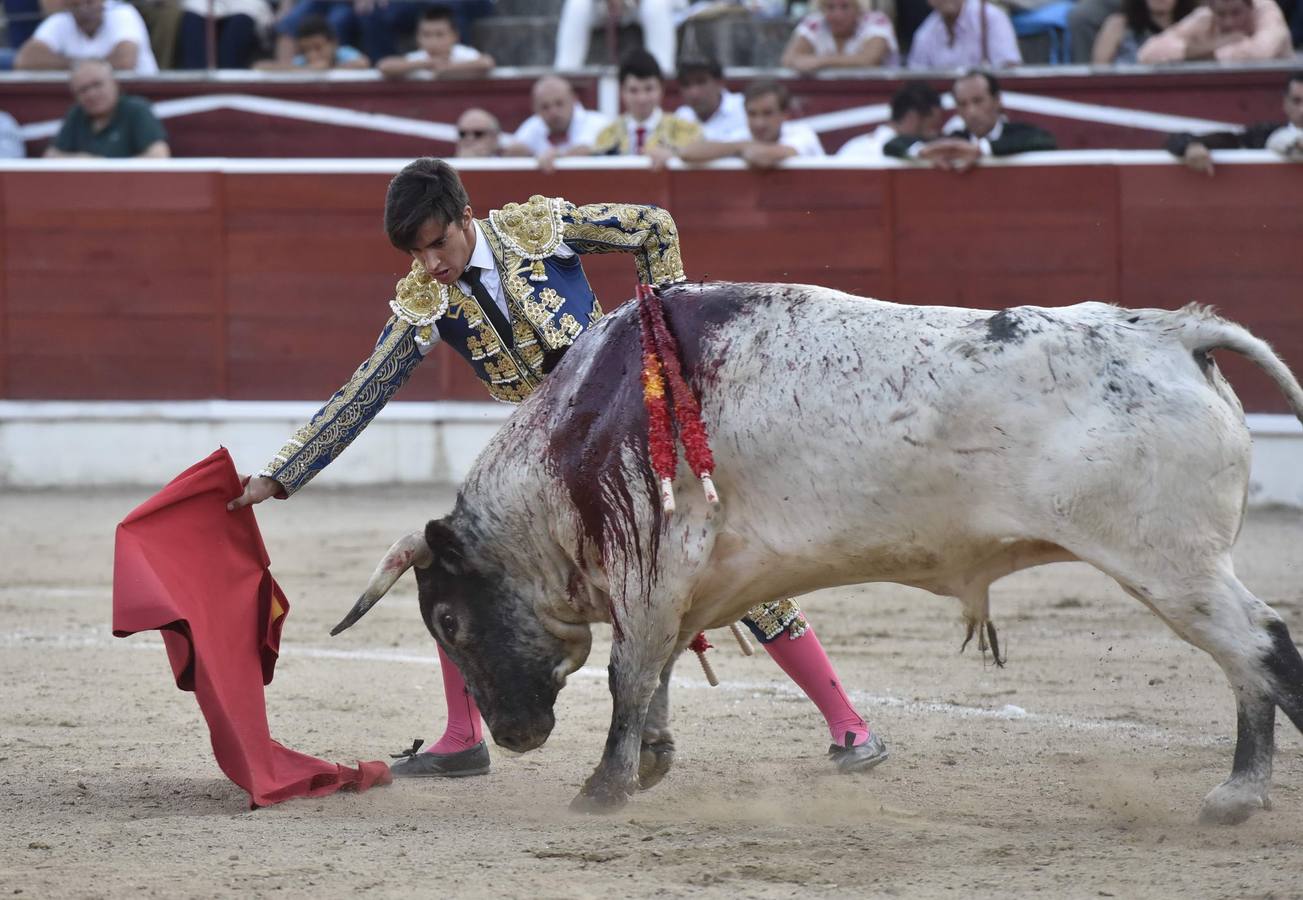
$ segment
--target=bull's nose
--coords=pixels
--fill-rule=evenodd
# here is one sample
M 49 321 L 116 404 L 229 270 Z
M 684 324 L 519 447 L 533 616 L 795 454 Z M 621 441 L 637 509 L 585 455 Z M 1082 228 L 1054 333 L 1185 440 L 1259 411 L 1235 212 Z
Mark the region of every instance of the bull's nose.
M 503 731 L 494 731 L 493 736 L 496 743 L 514 752 L 523 753 L 537 748 L 545 742 L 547 734 L 531 734 L 521 730 L 509 730 Z

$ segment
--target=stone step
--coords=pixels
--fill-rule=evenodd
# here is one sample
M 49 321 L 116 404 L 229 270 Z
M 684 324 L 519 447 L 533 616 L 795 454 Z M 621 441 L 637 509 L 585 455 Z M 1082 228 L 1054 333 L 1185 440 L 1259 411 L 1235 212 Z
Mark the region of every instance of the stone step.
M 771 68 L 777 67 L 794 27 L 793 23 L 779 19 L 753 19 L 742 17 L 722 17 L 688 22 L 679 31 L 678 60 L 705 56 L 718 59 L 725 68 L 740 67 Z
M 543 16 L 558 17 L 564 4 L 565 0 L 497 0 L 495 6 L 496 14 L 502 16 Z M 604 0 L 594 0 L 595 5 L 604 5 Z
M 499 65 L 524 67 L 529 66 L 550 66 L 554 63 L 557 31 L 557 18 L 543 16 L 496 16 L 481 19 L 476 26 L 477 46 L 494 56 Z M 606 65 L 611 58 L 606 49 L 606 29 L 595 29 L 590 43 L 587 61 L 589 65 Z M 617 54 L 642 45 L 641 30 L 636 24 L 617 28 Z
M 726 67 L 777 67 L 794 25 L 784 20 L 759 20 L 742 17 L 722 17 L 688 22 L 679 32 L 679 59 L 713 54 Z M 554 62 L 557 21 L 556 17 L 537 15 L 496 15 L 479 20 L 476 25 L 476 44 L 504 66 L 550 66 Z M 605 65 L 628 50 L 642 45 L 641 28 L 634 23 L 617 28 L 617 52 L 612 56 L 607 49 L 606 28 L 594 28 L 587 58 L 588 65 Z

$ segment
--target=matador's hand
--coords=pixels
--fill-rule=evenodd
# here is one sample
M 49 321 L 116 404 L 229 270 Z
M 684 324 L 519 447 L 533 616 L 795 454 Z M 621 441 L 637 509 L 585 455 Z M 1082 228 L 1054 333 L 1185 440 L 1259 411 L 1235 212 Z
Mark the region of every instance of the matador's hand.
M 263 476 L 256 476 L 243 478 L 244 490 L 242 495 L 226 504 L 228 511 L 233 511 L 242 507 L 259 503 L 282 492 L 284 487 L 274 479 Z

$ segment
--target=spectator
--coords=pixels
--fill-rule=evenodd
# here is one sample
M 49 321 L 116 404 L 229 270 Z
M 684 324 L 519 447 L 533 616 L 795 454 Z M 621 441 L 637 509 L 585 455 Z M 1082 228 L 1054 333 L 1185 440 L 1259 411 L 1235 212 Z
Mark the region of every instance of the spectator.
M 1089 63 L 1093 58 L 1095 42 L 1104 23 L 1109 17 L 1122 12 L 1123 0 L 1074 0 L 1068 14 L 1068 36 L 1070 43 L 1071 62 L 1081 64 Z
M 33 35 L 20 49 L 13 67 L 22 70 L 48 70 L 69 69 L 78 60 L 103 59 L 116 69 L 143 75 L 157 74 L 158 67 L 150 45 L 147 29 L 135 7 L 112 0 L 69 0 L 66 11 L 52 13 L 38 27 Z
M 1091 59 L 1094 64 L 1105 65 L 1121 63 L 1136 63 L 1139 49 L 1148 40 L 1191 13 L 1195 6 L 1194 0 L 1123 0 L 1122 11 L 1111 15 L 1105 20 L 1096 38 Z
M 836 156 L 842 159 L 881 160 L 884 156 L 883 147 L 899 135 L 912 135 L 926 142 L 940 137 L 945 116 L 939 93 L 925 82 L 913 81 L 904 84 L 891 98 L 891 122 L 880 125 L 874 132 L 851 139 L 838 150 Z
M 493 58 L 469 46 L 460 43 L 452 10 L 446 6 L 433 6 L 421 12 L 416 31 L 418 48 L 402 56 L 390 56 L 380 59 L 377 67 L 384 77 L 395 78 L 417 77 L 424 78 L 470 77 L 484 75 L 492 69 L 495 63 Z M 402 3 L 398 5 L 410 7 L 415 4 Z
M 24 140 L 22 136 L 20 126 L 13 116 L 0 110 L 0 158 L 25 158 Z
M 701 125 L 704 138 L 711 141 L 746 140 L 750 135 L 742 94 L 727 91 L 724 85 L 722 67 L 714 58 L 685 61 L 679 68 L 678 81 L 684 104 L 674 113 L 681 118 Z
M 564 0 L 559 19 L 554 67 L 558 71 L 575 71 L 584 65 L 588 55 L 592 30 L 604 20 L 594 0 Z M 676 60 L 676 36 L 673 15 L 674 0 L 632 0 L 642 32 L 645 47 L 657 61 L 660 70 L 665 73 L 673 73 Z M 605 15 L 620 18 L 626 3 L 621 0 L 606 0 L 603 4 Z
M 783 53 L 781 64 L 804 74 L 812 74 L 822 69 L 837 68 L 897 67 L 900 62 L 894 26 L 889 17 L 883 13 L 869 9 L 867 0 L 818 0 L 818 12 L 808 15 L 798 24 Z
M 1215 173 L 1210 149 L 1268 149 L 1292 161 L 1303 161 L 1303 71 L 1292 75 L 1287 82 L 1283 105 L 1286 118 L 1286 123 L 1258 123 L 1236 132 L 1217 132 L 1200 135 L 1181 133 L 1170 135 L 1166 143 L 1167 149 L 1195 171 L 1211 176 Z
M 987 0 L 928 0 L 933 10 L 915 34 L 908 61 L 909 68 L 944 70 L 988 65 L 997 68 L 1013 66 L 1023 62 L 1011 20 L 999 6 Z
M 661 167 L 684 147 L 700 140 L 701 126 L 662 111 L 663 79 L 660 68 L 655 58 L 646 50 L 636 50 L 626 55 L 619 68 L 618 77 L 621 104 L 625 112 L 601 130 L 594 141 L 593 153 L 599 155 L 645 155 L 651 158 L 654 168 Z
M 497 117 L 482 108 L 471 108 L 464 111 L 458 119 L 457 124 L 458 138 L 455 156 L 461 158 L 493 157 L 502 156 L 501 139 L 501 127 Z
M 145 99 L 129 95 L 121 95 L 111 67 L 104 61 L 83 59 L 72 71 L 69 83 L 75 103 L 65 116 L 58 134 L 44 152 L 46 157 L 166 158 L 171 156 L 164 128 Z
M 963 122 L 963 127 L 939 139 L 927 141 L 920 135 L 901 135 L 885 144 L 884 153 L 889 156 L 925 160 L 938 168 L 963 171 L 975 165 L 984 157 L 1005 156 L 1032 151 L 1055 150 L 1056 146 L 1053 136 L 1037 126 L 1009 121 L 1002 111 L 998 82 L 994 76 L 981 71 L 967 73 L 956 80 L 952 89 L 957 111 Z
M 1209 5 L 1198 9 L 1163 32 L 1147 41 L 1138 52 L 1138 61 L 1147 65 L 1193 60 L 1215 60 L 1221 62 L 1233 62 L 1287 58 L 1293 54 L 1291 37 L 1279 5 L 1273 0 L 1209 0 Z
M 544 170 L 551 170 L 553 161 L 559 156 L 584 155 L 591 153 L 591 147 L 606 121 L 600 114 L 585 109 L 576 99 L 571 84 L 560 76 L 546 75 L 536 81 L 532 90 L 533 115 L 526 119 L 516 131 L 505 151 L 511 155 L 535 156 Z
M 354 39 L 357 29 L 357 18 L 352 0 L 281 0 L 280 13 L 275 29 L 274 59 L 280 65 L 273 68 L 290 68 L 294 57 L 299 53 L 297 36 L 300 26 L 307 20 L 323 17 L 330 26 L 338 40 L 347 45 Z M 271 68 L 264 66 L 257 66 L 254 68 Z
M 346 45 L 341 45 L 335 31 L 327 20 L 318 16 L 309 16 L 302 20 L 295 35 L 297 53 L 289 63 L 274 61 L 262 61 L 254 65 L 256 69 L 269 71 L 303 69 L 328 70 L 333 68 L 346 69 L 364 69 L 370 67 L 370 60 L 356 48 Z
M 257 44 L 257 32 L 270 26 L 273 11 L 266 0 L 212 0 L 212 13 L 216 19 L 216 67 L 222 69 L 245 69 L 250 67 Z M 183 11 L 177 38 L 177 68 L 190 70 L 207 68 L 207 22 L 210 0 L 182 0 Z
M 184 12 L 181 0 L 129 0 L 140 14 L 146 26 L 152 51 L 159 69 L 166 70 L 174 68 L 177 60 L 176 54 L 181 21 Z M 47 0 L 49 4 L 59 0 Z
M 747 139 L 732 141 L 700 141 L 683 149 L 681 156 L 686 162 L 702 162 L 737 155 L 753 168 L 773 168 L 783 160 L 792 157 L 822 157 L 826 155 L 817 134 L 807 126 L 788 121 L 791 104 L 789 91 L 780 83 L 775 81 L 758 81 L 751 84 L 746 91 L 744 100 L 749 132 Z

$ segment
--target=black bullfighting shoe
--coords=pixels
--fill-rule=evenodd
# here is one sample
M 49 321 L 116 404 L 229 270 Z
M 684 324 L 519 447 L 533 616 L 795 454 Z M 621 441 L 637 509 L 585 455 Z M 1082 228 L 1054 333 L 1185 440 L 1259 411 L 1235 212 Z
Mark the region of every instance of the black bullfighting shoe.
M 490 769 L 490 757 L 484 740 L 467 749 L 453 753 L 417 752 L 424 741 L 417 739 L 409 750 L 390 756 L 401 761 L 391 765 L 391 775 L 396 778 L 433 777 L 465 777 L 487 774 Z
M 871 733 L 867 741 L 857 746 L 853 746 L 855 735 L 847 731 L 844 746 L 830 745 L 828 753 L 842 775 L 868 771 L 887 759 L 890 753 L 885 743 L 876 733 Z

